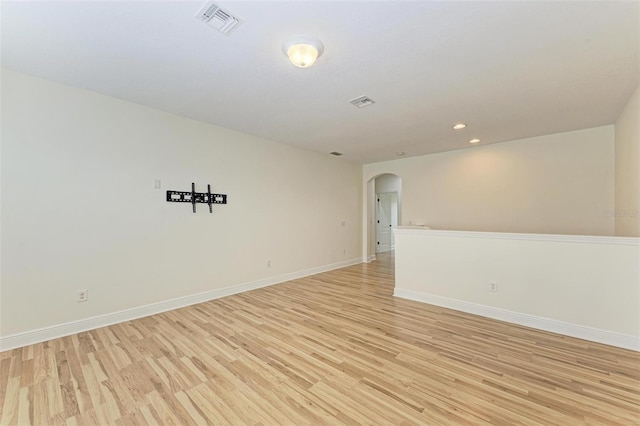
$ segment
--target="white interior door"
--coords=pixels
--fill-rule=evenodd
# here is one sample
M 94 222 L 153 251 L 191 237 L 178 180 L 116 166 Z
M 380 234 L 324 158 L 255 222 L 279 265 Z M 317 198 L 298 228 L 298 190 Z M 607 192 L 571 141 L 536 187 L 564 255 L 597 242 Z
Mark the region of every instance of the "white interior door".
M 392 229 L 397 225 L 397 193 L 381 193 L 377 194 L 377 240 L 376 251 L 377 253 L 388 252 L 394 248 L 394 241 Z

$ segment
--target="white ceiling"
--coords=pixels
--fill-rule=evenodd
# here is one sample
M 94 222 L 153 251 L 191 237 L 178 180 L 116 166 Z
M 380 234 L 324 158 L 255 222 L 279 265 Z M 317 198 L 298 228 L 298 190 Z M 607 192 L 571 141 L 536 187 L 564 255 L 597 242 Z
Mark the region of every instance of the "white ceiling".
M 132 1 L 1 2 L 2 65 L 6 67 L 273 140 L 322 152 L 338 151 L 353 162 L 368 163 L 395 158 L 399 150 L 411 156 L 470 147 L 467 140 L 476 136 L 485 144 L 614 123 L 639 81 L 640 2 L 582 1 L 525 2 L 337 1 L 255 2 L 226 0 L 218 3 L 245 20 L 228 38 L 193 17 L 205 2 Z M 324 55 L 309 69 L 294 68 L 281 51 L 281 43 L 289 36 L 302 33 L 319 37 L 325 45 Z M 366 94 L 377 104 L 360 110 L 347 101 Z M 455 133 L 450 127 L 459 120 L 468 123 L 467 129 Z

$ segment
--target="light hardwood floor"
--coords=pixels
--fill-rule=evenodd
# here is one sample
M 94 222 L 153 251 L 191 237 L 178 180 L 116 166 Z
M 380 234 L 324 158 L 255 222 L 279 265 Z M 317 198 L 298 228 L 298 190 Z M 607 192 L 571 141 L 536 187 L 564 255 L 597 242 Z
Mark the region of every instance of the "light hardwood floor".
M 426 425 L 450 424 L 640 425 L 640 357 L 638 353 L 543 332 L 393 297 L 393 262 L 389 255 L 369 264 L 358 265 L 60 339 L 0 353 L 0 421 L 2 425 L 90 424 L 105 425 L 165 424 L 268 425 L 343 424 Z

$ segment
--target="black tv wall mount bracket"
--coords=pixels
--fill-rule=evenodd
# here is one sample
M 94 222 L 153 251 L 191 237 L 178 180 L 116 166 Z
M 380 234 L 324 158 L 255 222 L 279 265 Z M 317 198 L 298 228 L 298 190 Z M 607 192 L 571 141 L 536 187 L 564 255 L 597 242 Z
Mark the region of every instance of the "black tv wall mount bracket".
M 195 192 L 195 183 L 192 183 L 192 188 L 190 192 L 186 191 L 175 191 L 167 190 L 166 195 L 166 202 L 192 203 L 193 213 L 196 213 L 196 203 L 204 203 L 208 204 L 210 213 L 213 212 L 212 208 L 213 204 L 227 204 L 227 194 L 211 194 L 211 184 L 207 185 L 207 193 L 201 193 Z

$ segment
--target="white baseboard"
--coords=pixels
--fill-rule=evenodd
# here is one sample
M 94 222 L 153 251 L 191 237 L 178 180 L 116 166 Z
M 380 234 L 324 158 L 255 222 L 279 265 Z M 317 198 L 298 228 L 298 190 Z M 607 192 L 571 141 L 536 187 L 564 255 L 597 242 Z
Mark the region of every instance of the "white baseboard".
M 228 296 L 312 275 L 361 263 L 361 257 L 340 262 L 277 276 L 237 285 L 155 303 L 120 311 L 47 327 L 7 336 L 0 337 L 0 352 L 82 332 L 144 317 Z
M 368 263 L 376 260 L 376 255 L 369 255 L 366 259 L 366 263 Z
M 589 327 L 561 321 L 502 309 L 420 292 L 396 288 L 394 292 L 394 296 L 473 314 L 555 333 L 636 351 L 640 351 L 640 338 L 638 337 Z

